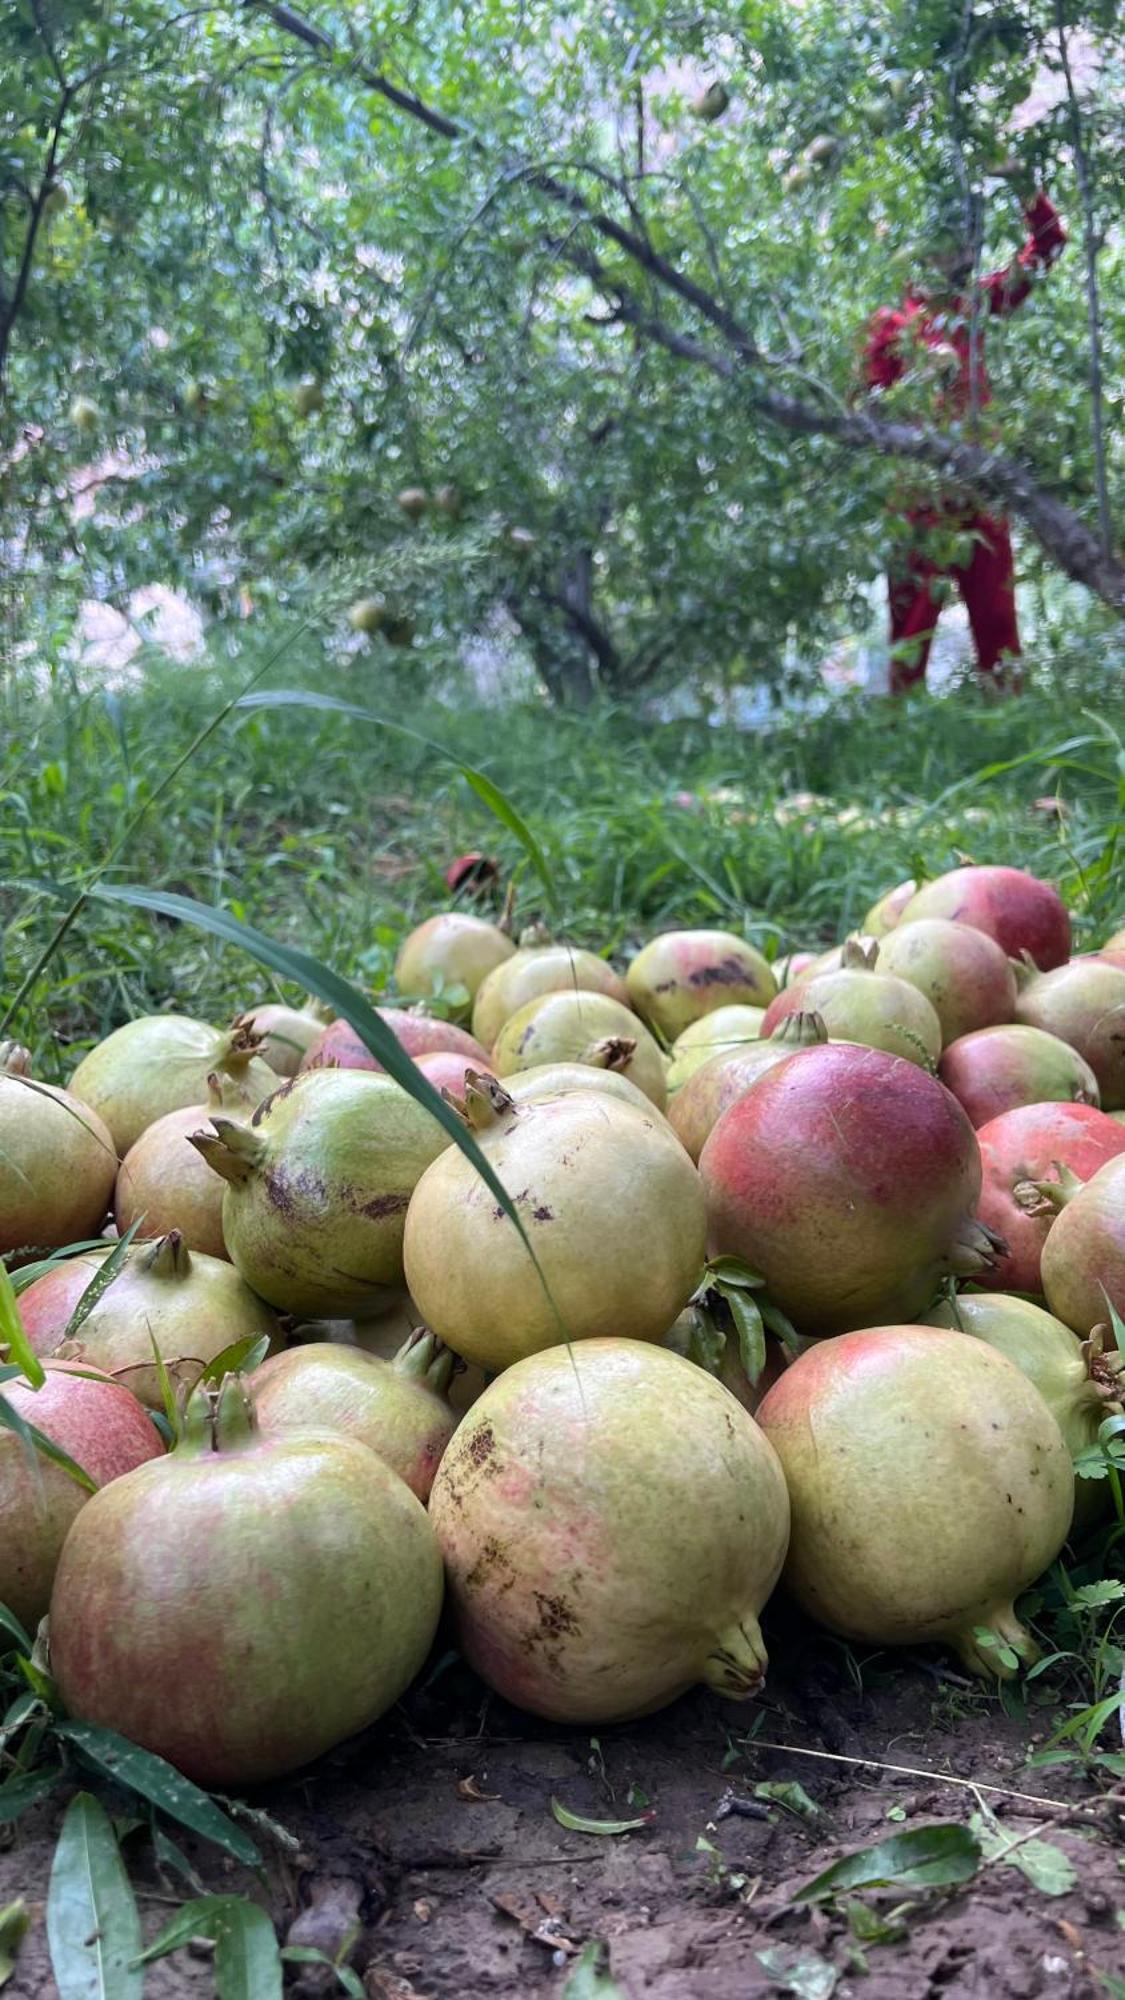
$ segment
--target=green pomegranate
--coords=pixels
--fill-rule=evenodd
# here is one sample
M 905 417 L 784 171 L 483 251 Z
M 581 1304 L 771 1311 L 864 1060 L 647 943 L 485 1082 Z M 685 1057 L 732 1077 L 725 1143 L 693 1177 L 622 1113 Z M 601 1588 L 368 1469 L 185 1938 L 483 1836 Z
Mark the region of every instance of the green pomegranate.
M 403 1284 L 402 1245 L 407 1203 L 422 1173 L 449 1143 L 444 1129 L 389 1076 L 361 1069 L 311 1069 L 279 1088 L 248 1124 L 216 1116 L 211 1134 L 201 1133 L 192 1141 L 227 1183 L 223 1211 L 224 1236 L 232 1263 L 252 1287 L 280 1311 L 301 1316 L 347 1317 L 376 1308 L 380 1299 Z
M 601 1092 L 651 1114 L 655 1107 L 642 1090 L 613 1064 L 621 1045 L 610 1041 L 605 1044 L 604 1062 L 558 1062 L 539 1065 L 506 1077 L 503 1087 L 517 1105 L 542 1097 L 559 1095 L 578 1090 Z M 627 1051 L 621 1059 L 628 1062 Z
M 260 1003 L 239 1016 L 235 1024 L 236 1030 L 243 1029 L 260 1040 L 258 1054 L 278 1076 L 289 1077 L 296 1074 L 303 1057 L 319 1039 L 327 1025 L 335 1018 L 331 1009 L 311 997 L 301 1009 L 275 1002 Z
M 814 1011 L 822 1017 L 829 1037 L 885 1051 L 933 1070 L 942 1049 L 942 1029 L 936 1010 L 918 988 L 905 979 L 877 971 L 875 957 L 849 941 L 839 970 L 817 973 L 784 990 L 770 1006 L 761 1027 L 768 1037 L 787 1014 L 799 1011 Z
M 481 1676 L 509 1700 L 549 1720 L 591 1726 L 651 1713 L 699 1681 L 736 1700 L 758 1692 L 768 1663 L 757 1619 L 784 1561 L 790 1510 L 778 1462 L 752 1419 L 723 1387 L 703 1370 L 667 1350 L 617 1337 L 539 1353 L 517 1363 L 492 1383 L 461 1424 L 443 1460 L 431 1495 L 431 1518 L 444 1556 L 462 1649 Z
M 465 912 L 449 911 L 431 917 L 410 932 L 400 948 L 395 965 L 395 979 L 398 992 L 405 1000 L 424 1000 L 447 996 L 469 1006 L 487 975 L 514 956 L 516 946 L 501 927 Z
M 897 927 L 903 911 L 916 893 L 919 884 L 913 879 L 909 879 L 889 890 L 872 905 L 863 920 L 861 929 L 867 936 L 880 939 L 891 933 Z
M 1015 1670 L 1001 1655 L 1002 1646 L 1029 1665 L 1038 1655 L 1033 1639 L 1016 1617 L 1012 1602 L 1055 1559 L 1069 1531 L 1074 1503 L 1074 1473 L 1059 1426 L 1036 1388 L 1004 1354 L 958 1330 L 890 1324 L 814 1343 L 786 1369 L 761 1403 L 756 1418 L 780 1457 L 792 1504 L 792 1529 L 784 1581 L 807 1613 L 846 1639 L 877 1645 L 951 1644 L 974 1674 L 1007 1678 Z
M 768 1007 L 778 988 L 764 955 L 734 934 L 715 930 L 670 931 L 651 940 L 629 964 L 626 981 L 632 1003 L 645 1020 L 671 1042 L 692 1022 L 718 1008 L 733 1004 Z
M 373 1722 L 401 1695 L 422 1665 L 434 1636 L 442 1600 L 442 1567 L 426 1511 L 398 1475 L 356 1439 L 321 1432 L 268 1438 L 258 1433 L 245 1384 L 232 1375 L 217 1393 L 197 1390 L 188 1405 L 181 1441 L 169 1455 L 118 1479 L 91 1498 L 72 1527 L 59 1562 L 51 1603 L 52 1667 L 66 1709 L 76 1718 L 111 1728 L 167 1760 L 198 1785 L 225 1790 L 282 1776 Z
M 275 1071 L 258 1055 L 258 1039 L 243 1027 L 225 1032 L 180 1014 L 141 1016 L 117 1029 L 85 1056 L 70 1079 L 69 1090 L 101 1115 L 122 1157 L 147 1127 L 170 1111 L 205 1102 L 211 1073 L 234 1080 L 256 1104 L 278 1087 Z
M 97 1112 L 70 1092 L 31 1079 L 29 1051 L 13 1043 L 0 1043 L 0 1257 L 24 1250 L 56 1248 L 98 1234 L 111 1204 L 118 1154 L 111 1133 Z
M 636 1015 L 606 994 L 554 990 L 528 1002 L 505 1022 L 492 1051 L 492 1066 L 502 1079 L 531 1068 L 559 1062 L 587 1063 L 602 1069 L 609 1067 L 628 1077 L 661 1111 L 667 1100 L 666 1065 L 660 1048 Z
M 530 948 L 521 943 L 520 949 L 486 975 L 475 995 L 472 1022 L 473 1035 L 490 1051 L 506 1021 L 529 1002 L 551 991 L 586 991 L 602 993 L 627 1006 L 628 996 L 624 981 L 604 960 L 591 952 L 563 944 L 549 943 Z
M 516 1104 L 494 1080 L 483 1077 L 466 1090 L 466 1116 L 493 1170 L 510 1194 L 538 1263 L 465 1154 L 450 1146 L 421 1177 L 406 1214 L 405 1261 L 407 1285 L 425 1321 L 458 1354 L 493 1371 L 561 1340 L 580 1341 L 610 1329 L 624 1338 L 660 1340 L 697 1285 L 704 1258 L 705 1218 L 702 1189 L 694 1167 L 663 1119 L 597 1092 L 576 1092 Z
M 720 1054 L 737 1051 L 758 1041 L 766 1009 L 741 1005 L 723 1006 L 691 1023 L 676 1039 L 671 1048 L 667 1080 L 669 1092 L 674 1096 L 696 1071 Z
M 1044 1181 L 1037 1184 L 1040 1194 L 1060 1211 L 1048 1232 L 1041 1259 L 1041 1279 L 1051 1311 L 1084 1339 L 1096 1325 L 1108 1322 L 1110 1305 L 1125 1319 L 1125 1156 L 1116 1157 L 1099 1168 L 1085 1184 L 1063 1172 L 1059 1183 Z
M 114 1215 L 121 1234 L 133 1227 L 142 1239 L 157 1239 L 177 1229 L 187 1249 L 226 1259 L 227 1255 L 222 1226 L 223 1185 L 190 1141 L 216 1112 L 229 1116 L 249 1115 L 256 1106 L 235 1079 L 214 1075 L 210 1078 L 208 1102 L 169 1112 L 146 1129 L 126 1154 L 119 1169 L 114 1194 Z
M 251 1386 L 260 1431 L 267 1437 L 311 1430 L 327 1430 L 355 1437 L 379 1455 L 424 1503 L 441 1459 L 458 1420 L 446 1396 L 455 1358 L 433 1335 L 420 1329 L 411 1335 L 390 1361 L 329 1340 L 296 1346 L 265 1361 L 252 1377 Z

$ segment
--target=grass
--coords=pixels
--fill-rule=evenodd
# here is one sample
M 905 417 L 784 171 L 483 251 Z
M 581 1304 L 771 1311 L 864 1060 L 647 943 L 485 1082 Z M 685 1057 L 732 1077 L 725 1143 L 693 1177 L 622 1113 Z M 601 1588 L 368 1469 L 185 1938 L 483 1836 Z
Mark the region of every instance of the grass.
M 695 721 L 652 722 L 612 708 L 582 719 L 530 706 L 505 711 L 411 700 L 401 675 L 387 686 L 376 665 L 333 663 L 302 633 L 285 650 L 173 668 L 157 659 L 133 692 L 86 692 L 64 677 L 42 692 L 13 675 L 0 696 L 0 910 L 4 923 L 2 992 L 13 995 L 51 936 L 61 906 L 29 886 L 47 880 L 75 891 L 101 863 L 204 727 L 257 671 L 262 690 L 301 686 L 364 706 L 484 771 L 523 816 L 544 850 L 554 889 L 553 904 L 516 838 L 429 743 L 337 714 L 278 707 L 230 713 L 196 751 L 125 842 L 109 876 L 191 894 L 308 951 L 377 994 L 386 987 L 403 930 L 446 900 L 441 864 L 464 847 L 485 847 L 517 874 L 519 920 L 543 919 L 573 940 L 621 955 L 654 930 L 676 924 L 724 924 L 746 932 L 771 954 L 844 936 L 881 891 L 906 875 L 935 874 L 965 858 L 1022 864 L 1060 883 L 1087 946 L 1125 917 L 1117 864 L 1125 804 L 1125 703 L 1101 674 L 1073 670 L 1015 703 L 992 707 L 972 694 L 905 705 L 841 703 L 749 735 Z M 44 1078 L 65 1075 L 75 1051 L 132 1014 L 172 1006 L 219 1022 L 262 993 L 262 978 L 237 951 L 158 918 L 88 905 L 4 1031 L 30 1044 Z

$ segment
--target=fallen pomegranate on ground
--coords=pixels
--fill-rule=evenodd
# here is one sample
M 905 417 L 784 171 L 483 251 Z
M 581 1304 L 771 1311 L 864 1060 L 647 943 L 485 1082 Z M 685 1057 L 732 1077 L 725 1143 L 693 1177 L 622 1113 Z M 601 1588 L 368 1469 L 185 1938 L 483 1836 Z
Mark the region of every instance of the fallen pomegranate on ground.
M 432 1334 L 419 1329 L 389 1361 L 357 1348 L 327 1341 L 306 1343 L 267 1359 L 249 1380 L 260 1431 L 268 1437 L 313 1430 L 328 1430 L 356 1438 L 378 1454 L 423 1502 L 427 1500 L 439 1462 L 459 1419 L 446 1397 L 456 1358 Z
M 29 1051 L 14 1043 L 0 1041 L 0 1255 L 59 1247 L 95 1235 L 101 1228 L 110 1205 L 117 1168 L 117 1150 L 110 1131 L 98 1114 L 71 1093 L 32 1079 Z
M 441 1561 L 424 1507 L 375 1453 L 354 1439 L 322 1433 L 268 1438 L 259 1435 L 246 1385 L 232 1375 L 217 1393 L 197 1389 L 187 1405 L 182 1438 L 168 1456 L 107 1486 L 81 1510 L 64 1543 L 51 1598 L 52 1669 L 70 1714 L 111 1728 L 166 1759 L 196 1783 L 222 1789 L 264 1781 L 299 1767 L 378 1718 L 417 1674 L 433 1639 L 442 1600 Z
M 1069 958 L 1071 939 L 1070 917 L 1055 889 L 1024 871 L 1010 867 L 981 865 L 958 868 L 921 886 L 899 915 L 901 924 L 924 918 L 942 918 L 971 925 L 993 938 L 1010 958 L 1021 959 L 1025 953 L 1041 973 L 1063 964 Z
M 1038 1189 L 1047 1204 L 1048 1232 L 1041 1259 L 1042 1285 L 1052 1312 L 1083 1338 L 1109 1319 L 1111 1306 L 1125 1320 L 1125 1154 L 1108 1161 L 1077 1189 L 1064 1178 L 1060 1185 L 1044 1180 Z
M 812 1346 L 786 1369 L 759 1407 L 758 1422 L 780 1457 L 792 1504 L 792 1531 L 783 1580 L 804 1610 L 841 1636 L 866 1643 L 904 1646 L 939 1640 L 953 1646 L 972 1673 L 1004 1679 L 1039 1656 L 1035 1642 L 1016 1616 L 1013 1600 L 1054 1560 L 1069 1531 L 1075 1501 L 1071 1459 L 1058 1425 L 1037 1390 L 1007 1357 L 967 1333 L 910 1325 L 864 1329 Z
M 1038 1028 L 1014 1023 L 975 1031 L 947 1045 L 938 1065 L 938 1075 L 963 1105 L 974 1127 L 980 1128 L 994 1118 L 1022 1106 L 1052 1102 L 1072 1102 L 1100 1106 L 1097 1080 L 1087 1061 L 1068 1044 Z
M 472 1665 L 499 1694 L 536 1714 L 572 1724 L 601 1724 L 651 1712 L 700 1681 L 726 1696 L 746 1697 L 761 1687 L 767 1663 L 757 1617 L 779 1574 L 788 1536 L 789 1507 L 781 1467 L 753 1420 L 714 1378 L 674 1353 L 628 1340 L 602 1339 L 539 1353 L 504 1371 L 463 1420 L 439 1470 L 431 1498 L 431 1517 L 443 1555 L 461 1644 Z
M 983 1175 L 978 1214 L 980 1221 L 1003 1238 L 1006 1247 L 977 1278 L 978 1284 L 999 1290 L 1038 1293 L 1041 1289 L 1040 1259 L 1056 1211 L 1039 1184 L 1050 1180 L 1058 1183 L 1063 1169 L 1084 1183 L 1111 1159 L 1125 1153 L 1125 1128 L 1099 1109 L 1081 1104 L 1044 1104 L 1027 1106 L 1008 1112 L 981 1127 L 978 1133 Z

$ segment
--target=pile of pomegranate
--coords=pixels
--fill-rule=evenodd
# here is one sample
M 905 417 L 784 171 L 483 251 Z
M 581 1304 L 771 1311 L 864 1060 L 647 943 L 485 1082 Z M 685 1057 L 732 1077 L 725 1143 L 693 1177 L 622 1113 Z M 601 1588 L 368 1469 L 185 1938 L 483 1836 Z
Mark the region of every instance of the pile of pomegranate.
M 754 1695 L 768 1671 L 760 1615 L 776 1586 L 830 1632 L 867 1646 L 950 1645 L 973 1673 L 1002 1679 L 1038 1656 L 1014 1603 L 1071 1540 L 1100 1532 L 1115 1482 L 1074 1473 L 1120 1405 L 1116 1333 L 1125 1317 L 1125 930 L 1075 955 L 1069 914 L 1053 887 L 1009 866 L 970 866 L 881 896 L 855 938 L 771 962 L 746 939 L 714 929 L 663 932 L 625 962 L 455 908 L 435 913 L 404 937 L 382 1021 L 463 1124 L 467 1146 L 383 1069 L 349 1021 L 271 998 L 221 1030 L 176 1011 L 126 1022 L 73 1063 L 66 1088 L 33 1077 L 26 1049 L 0 1044 L 0 1244 L 33 1360 L 0 1387 L 14 1417 L 0 1432 L 0 1600 L 33 1638 L 40 1621 L 62 1700 L 75 1717 L 113 1727 L 203 1784 L 226 1788 L 288 1773 L 376 1720 L 423 1669 L 442 1618 L 488 1687 L 541 1718 L 595 1726 L 657 1710 L 697 1682 L 735 1699 Z M 29 1451 L 27 1424 L 67 1458 Z

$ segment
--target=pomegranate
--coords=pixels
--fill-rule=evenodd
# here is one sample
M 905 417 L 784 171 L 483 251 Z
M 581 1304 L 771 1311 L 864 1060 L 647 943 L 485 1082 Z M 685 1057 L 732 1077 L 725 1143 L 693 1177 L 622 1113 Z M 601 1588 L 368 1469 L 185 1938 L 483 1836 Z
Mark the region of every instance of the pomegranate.
M 54 1575 L 67 1531 L 91 1495 L 66 1470 L 39 1453 L 29 1454 L 21 1438 L 7 1428 L 0 1430 L 0 1600 L 19 1619 L 31 1637 L 48 1607 Z M 163 1453 L 160 1438 L 146 1411 L 128 1391 L 105 1377 L 73 1372 L 61 1363 L 47 1362 L 43 1386 L 35 1389 L 25 1381 L 11 1380 L 3 1385 L 3 1396 L 22 1418 L 66 1452 L 100 1487 Z
M 1059 1207 L 1057 1218 L 1050 1222 L 1041 1262 L 1042 1285 L 1052 1312 L 1083 1337 L 1109 1318 L 1109 1304 L 1125 1318 L 1125 1157 L 1118 1156 L 1099 1168 L 1082 1186 L 1055 1188 L 1044 1182 L 1042 1191 L 1053 1208 Z
M 478 898 L 488 893 L 492 886 L 499 881 L 501 872 L 497 863 L 479 851 L 473 851 L 455 857 L 443 870 L 443 878 L 451 893 L 463 892 Z
M 218 1395 L 197 1389 L 188 1405 L 182 1437 L 173 1452 L 95 1494 L 74 1523 L 59 1563 L 51 1603 L 52 1666 L 64 1703 L 73 1716 L 114 1729 L 167 1760 L 200 1786 L 228 1789 L 281 1776 L 376 1720 L 402 1693 L 423 1663 L 435 1632 L 442 1598 L 441 1563 L 424 1507 L 383 1461 L 356 1439 L 321 1432 L 265 1438 L 256 1429 L 251 1402 L 239 1377 L 228 1377 Z
M 1125 1129 L 1098 1109 L 1080 1104 L 1047 1104 L 1023 1106 L 989 1121 L 977 1131 L 984 1177 L 977 1216 L 983 1224 L 1001 1235 L 1007 1247 L 990 1270 L 977 1275 L 978 1284 L 1005 1291 L 1038 1293 L 1041 1289 L 1040 1256 L 1055 1211 L 1036 1184 L 1049 1179 L 1058 1182 L 1064 1167 L 1080 1181 L 1087 1181 L 1108 1160 L 1125 1152 Z
M 1000 1646 L 1030 1664 L 1038 1649 L 1015 1615 L 1013 1601 L 1055 1558 L 1069 1531 L 1075 1495 L 1070 1457 L 1058 1426 L 1038 1391 L 1004 1354 L 960 1331 L 905 1325 L 858 1330 L 808 1349 L 786 1370 L 759 1406 L 758 1421 L 781 1459 L 792 1503 L 792 1532 L 784 1580 L 805 1611 L 838 1634 L 863 1643 L 908 1645 L 941 1640 L 953 1646 L 972 1673 L 1009 1678 Z
M 529 1068 L 557 1062 L 587 1062 L 599 1068 L 613 1067 L 635 1084 L 662 1111 L 667 1095 L 665 1060 L 658 1045 L 634 1013 L 608 996 L 589 992 L 554 991 L 529 1002 L 508 1019 L 496 1041 L 490 1065 L 502 1079 Z
M 863 920 L 862 929 L 868 936 L 881 939 L 890 934 L 898 925 L 904 910 L 917 892 L 918 883 L 912 878 L 899 884 L 882 895 L 872 906 Z
M 403 1286 L 402 1234 L 409 1197 L 425 1168 L 449 1144 L 445 1130 L 390 1077 L 347 1068 L 320 1070 L 301 1076 L 279 1089 L 248 1125 L 216 1115 L 211 1133 L 198 1133 L 192 1142 L 227 1183 L 222 1224 L 230 1258 L 247 1283 L 279 1310 L 298 1315 L 346 1316 L 376 1308 L 388 1289 Z
M 1125 926 L 1111 934 L 1100 949 L 1104 951 L 1111 950 L 1125 952 Z
M 460 1150 L 450 1146 L 420 1178 L 406 1217 L 405 1266 L 408 1287 L 424 1319 L 456 1353 L 493 1371 L 561 1340 L 580 1341 L 610 1329 L 626 1338 L 659 1340 L 695 1290 L 705 1254 L 704 1196 L 695 1169 L 663 1119 L 598 1092 L 571 1092 L 518 1105 L 491 1079 L 480 1078 L 466 1092 L 466 1117 L 502 1184 L 510 1192 L 538 1262 L 538 1271 L 516 1229 Z
M 235 1080 L 211 1076 L 208 1102 L 168 1113 L 146 1129 L 125 1156 L 117 1175 L 113 1210 L 120 1233 L 135 1225 L 142 1238 L 157 1238 L 177 1227 L 187 1247 L 221 1259 L 227 1256 L 222 1227 L 223 1185 L 189 1141 L 215 1111 L 233 1115 L 254 1110 L 254 1100 L 246 1096 Z
M 1020 869 L 1001 866 L 969 866 L 955 869 L 922 886 L 901 913 L 902 921 L 939 917 L 971 925 L 994 938 L 1008 956 L 1019 959 L 1026 953 L 1041 972 L 1064 964 L 1070 953 L 1070 918 L 1055 889 Z
M 343 1342 L 385 1362 L 393 1362 L 406 1342 L 422 1337 L 427 1331 L 421 1324 L 421 1316 L 408 1294 L 403 1293 L 394 1306 L 377 1319 L 354 1322 L 321 1322 L 322 1332 L 311 1332 L 309 1337 Z M 468 1364 L 447 1350 L 453 1368 L 443 1394 L 453 1411 L 456 1421 L 474 1403 L 487 1385 L 489 1378 L 480 1367 Z M 305 1329 L 299 1328 L 296 1337 L 303 1336 Z
M 912 982 L 875 970 L 875 958 L 853 941 L 848 941 L 838 970 L 811 975 L 779 994 L 771 1004 L 762 1023 L 762 1034 L 768 1038 L 786 1016 L 801 1011 L 818 1013 L 830 1038 L 876 1048 L 932 1069 L 941 1051 L 942 1029 L 934 1008 Z
M 457 1098 L 463 1097 L 466 1075 L 475 1071 L 475 1064 L 463 1054 L 449 1050 L 436 1050 L 416 1058 L 416 1065 L 439 1092 L 446 1092 Z
M 963 1294 L 927 1315 L 926 1325 L 952 1327 L 982 1340 L 1012 1361 L 1038 1390 L 1056 1420 L 1072 1458 L 1095 1442 L 1104 1416 L 1120 1411 L 1116 1356 L 1106 1357 L 1098 1339 L 1080 1342 L 1070 1327 L 1029 1301 L 1008 1294 Z M 1109 1490 L 1100 1483 L 1076 1480 L 1075 1518 L 1084 1527 L 1103 1514 Z
M 261 1057 L 277 1075 L 288 1077 L 296 1074 L 303 1055 L 319 1039 L 325 1027 L 334 1017 L 331 1010 L 311 997 L 302 1010 L 275 1002 L 260 1003 L 238 1017 L 235 1026 L 259 1038 Z
M 719 1118 L 699 1157 L 714 1251 L 739 1256 L 764 1276 L 771 1297 L 803 1333 L 819 1336 L 914 1316 L 929 1306 L 945 1274 L 975 1275 L 987 1269 L 995 1251 L 991 1238 L 972 1219 L 980 1189 L 980 1162 L 973 1129 L 954 1098 L 919 1066 L 871 1048 L 832 1043 L 803 1050 L 762 1077 Z
M 877 971 L 895 974 L 915 986 L 927 998 L 937 1015 L 945 1045 L 971 1032 L 1012 1021 L 1016 1008 L 1016 976 L 1011 963 L 994 939 L 970 926 L 938 918 L 914 920 L 900 924 L 879 945 Z
M 1020 1022 L 1053 1034 L 1076 1049 L 1093 1070 L 1098 1083 L 1102 1108 L 1107 1111 L 1125 1108 L 1125 971 L 1105 960 L 1079 959 L 1028 981 L 1019 993 L 1016 1012 Z
M 101 1229 L 110 1205 L 118 1155 L 111 1134 L 98 1114 L 67 1091 L 31 1080 L 29 1052 L 13 1043 L 0 1043 L 0 1255 L 57 1247 L 94 1235 Z
M 444 1050 L 461 1055 L 475 1067 L 487 1067 L 488 1056 L 473 1037 L 454 1024 L 418 1012 L 380 1006 L 376 1011 L 412 1060 L 423 1054 Z M 300 1071 L 336 1066 L 346 1069 L 384 1073 L 382 1064 L 367 1048 L 356 1031 L 342 1018 L 327 1027 L 301 1060 Z
M 1099 1106 L 1098 1080 L 1084 1058 L 1056 1036 L 1026 1025 L 1010 1024 L 975 1031 L 947 1045 L 939 1061 L 939 1076 L 962 1104 L 975 1128 L 1004 1113 L 1022 1106 L 1052 1102 L 1071 1102 Z
M 376 1452 L 423 1502 L 427 1499 L 440 1460 L 458 1419 L 446 1397 L 455 1358 L 432 1334 L 419 1329 L 389 1360 L 331 1341 L 306 1343 L 266 1360 L 250 1380 L 260 1431 L 269 1436 L 308 1430 L 327 1430 L 353 1436 Z
M 20 1301 L 25 1325 L 35 1347 L 93 1367 L 121 1382 L 148 1408 L 163 1409 L 163 1394 L 153 1348 L 159 1353 L 173 1389 L 193 1387 L 206 1365 L 244 1337 L 278 1339 L 277 1318 L 226 1262 L 189 1250 L 175 1229 L 155 1244 L 138 1244 L 127 1252 L 123 1265 L 70 1338 L 64 1339 L 72 1313 L 103 1260 L 101 1253 L 88 1253 L 55 1268 L 29 1286 Z
M 446 996 L 469 1007 L 485 977 L 514 954 L 516 948 L 504 929 L 479 917 L 461 911 L 447 911 L 433 916 L 411 931 L 401 946 L 395 963 L 395 980 L 399 994 L 412 1001 Z
M 880 940 L 865 933 L 851 934 L 841 943 L 818 954 L 796 976 L 789 979 L 788 984 L 792 986 L 820 973 L 834 972 L 843 968 L 846 957 L 858 964 L 861 959 L 872 967 Z
M 472 1018 L 473 1033 L 482 1045 L 492 1048 L 505 1022 L 526 1003 L 552 991 L 597 991 L 627 1006 L 629 998 L 625 983 L 606 961 L 589 951 L 554 943 L 536 948 L 522 947 L 487 976 L 477 991 Z
M 520 1361 L 493 1382 L 460 1426 L 437 1474 L 430 1514 L 444 1558 L 462 1646 L 471 1664 L 503 1697 L 555 1722 L 602 1724 L 651 1713 L 700 1680 L 727 1697 L 742 1698 L 760 1689 L 767 1662 L 757 1617 L 780 1572 L 788 1534 L 788 1500 L 777 1460 L 751 1418 L 717 1381 L 675 1353 L 630 1340 L 604 1337 L 570 1352 L 559 1346 Z
M 244 1027 L 225 1032 L 181 1015 L 145 1015 L 118 1028 L 84 1057 L 71 1077 L 70 1090 L 102 1116 L 122 1157 L 146 1128 L 169 1111 L 204 1102 L 212 1072 L 235 1081 L 254 1102 L 260 1102 L 277 1086 L 276 1074 L 258 1054 L 258 1039 Z
M 774 960 L 771 967 L 777 987 L 781 990 L 794 983 L 815 965 L 820 954 L 809 951 L 795 951 Z
M 1099 952 L 1089 955 L 1099 961 L 1109 963 L 1121 970 L 1125 970 L 1125 947 L 1103 947 Z
M 735 1004 L 767 1006 L 777 990 L 775 979 L 762 953 L 732 933 L 706 929 L 666 932 L 651 940 L 633 959 L 627 971 L 626 982 L 632 1004 L 647 1022 L 668 1040 L 674 1040 L 691 1022 L 719 1007 Z
M 688 1026 L 672 1045 L 667 1076 L 668 1090 L 674 1095 L 694 1073 L 718 1054 L 737 1051 L 758 1042 L 766 1009 L 739 1005 L 719 1007 Z
M 622 1052 L 621 1045 L 608 1039 L 599 1060 L 579 1063 L 557 1062 L 533 1066 L 505 1079 L 504 1088 L 516 1104 L 524 1104 L 538 1098 L 580 1090 L 584 1092 L 603 1092 L 650 1114 L 655 1108 L 649 1098 L 614 1063 L 618 1060 L 629 1061 L 629 1051 Z
M 714 1055 L 672 1096 L 667 1119 L 693 1160 L 698 1160 L 707 1138 L 725 1111 L 754 1085 L 761 1076 L 801 1048 L 826 1042 L 827 1034 L 819 1014 L 798 1012 L 787 1015 L 768 1039 L 749 1042 L 744 1047 Z

